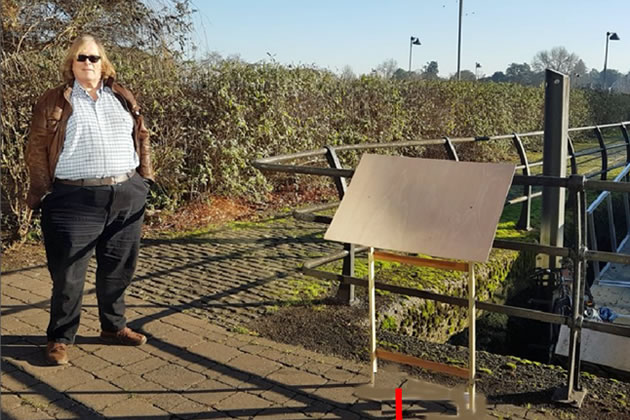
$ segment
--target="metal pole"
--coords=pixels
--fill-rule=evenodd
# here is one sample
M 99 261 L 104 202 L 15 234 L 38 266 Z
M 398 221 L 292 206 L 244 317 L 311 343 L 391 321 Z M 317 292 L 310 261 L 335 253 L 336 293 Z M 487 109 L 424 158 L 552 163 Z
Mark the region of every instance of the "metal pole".
M 371 330 L 370 341 L 371 369 L 371 384 L 375 385 L 375 375 L 377 371 L 376 344 L 376 324 L 375 301 L 375 273 L 374 252 L 374 248 L 370 246 L 368 253 L 368 290 L 369 310 Z
M 354 275 L 355 261 L 354 244 L 344 244 L 344 250 L 348 251 L 348 255 L 344 258 L 342 270 L 342 274 L 352 276 Z M 352 304 L 355 299 L 355 294 L 354 285 L 348 284 L 342 282 L 339 286 L 336 297 L 341 303 Z M 331 168 L 341 169 L 342 167 L 334 147 L 330 145 L 326 145 L 326 158 Z M 346 178 L 340 177 L 335 177 L 334 180 L 340 200 L 343 198 L 347 189 L 347 182 Z
M 468 305 L 469 337 L 469 360 L 468 367 L 469 371 L 468 386 L 468 391 L 471 411 L 475 413 L 475 389 L 476 367 L 476 291 L 474 266 L 474 262 L 468 262 L 469 266 L 469 273 L 468 296 L 469 300 Z
M 459 82 L 460 78 L 460 74 L 461 52 L 461 45 L 462 23 L 463 1 L 464 0 L 459 0 L 459 19 L 458 40 L 458 47 L 457 68 L 457 79 Z
M 409 57 L 409 72 L 411 72 L 412 56 L 412 45 L 413 37 L 410 37 Z
M 572 312 L 569 335 L 568 372 L 568 380 L 566 388 L 557 389 L 554 399 L 570 404 L 579 408 L 582 404 L 587 391 L 580 384 L 580 348 L 584 306 L 585 276 L 585 260 L 582 250 L 586 249 L 586 231 L 583 219 L 585 215 L 586 200 L 584 191 L 575 187 L 570 193 L 573 206 L 574 240 L 573 273 L 572 296 Z M 574 175 L 571 177 L 581 177 L 580 185 L 584 183 L 584 176 Z
M 553 70 L 546 69 L 545 98 L 545 110 L 543 160 L 543 176 L 566 177 L 568 141 L 569 82 L 568 76 Z M 562 247 L 563 243 L 565 214 L 565 192 L 563 188 L 555 187 L 543 187 L 542 204 L 542 212 L 540 240 L 540 244 Z M 541 255 L 536 265 L 545 268 L 560 268 L 559 258 L 546 255 Z
M 604 62 L 603 77 L 603 89 L 607 91 L 607 62 L 608 52 L 609 38 L 610 34 L 608 31 L 606 34 L 605 60 Z

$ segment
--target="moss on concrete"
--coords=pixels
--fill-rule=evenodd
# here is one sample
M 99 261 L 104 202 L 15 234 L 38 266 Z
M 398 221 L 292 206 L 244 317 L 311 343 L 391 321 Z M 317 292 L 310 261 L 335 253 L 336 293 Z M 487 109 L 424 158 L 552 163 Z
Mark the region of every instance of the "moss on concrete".
M 444 343 L 453 335 L 462 331 L 467 327 L 467 308 L 386 292 L 377 291 L 377 320 L 380 329 L 421 338 L 425 340 Z M 506 250 L 493 249 L 486 264 L 475 264 L 478 300 L 504 303 L 513 293 L 517 293 L 527 286 L 519 279 L 525 279 L 534 267 L 534 254 Z M 398 286 L 423 290 L 458 297 L 467 297 L 467 273 L 456 272 L 424 267 L 418 267 L 392 262 L 375 261 L 375 276 L 377 281 Z M 532 241 L 534 233 L 515 230 L 513 220 L 499 223 L 496 238 L 507 238 L 525 241 Z M 355 277 L 367 278 L 367 257 L 363 255 L 355 260 Z M 343 262 L 339 261 L 322 268 L 332 272 L 340 273 Z M 357 288 L 357 296 L 366 298 L 366 291 L 362 288 Z

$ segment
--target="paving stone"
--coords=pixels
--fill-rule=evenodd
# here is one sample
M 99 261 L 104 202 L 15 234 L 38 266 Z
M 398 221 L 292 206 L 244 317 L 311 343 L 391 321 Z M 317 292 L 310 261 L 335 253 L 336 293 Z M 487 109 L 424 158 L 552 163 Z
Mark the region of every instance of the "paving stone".
M 356 387 L 349 385 L 331 382 L 328 383 L 312 392 L 312 395 L 320 398 L 331 404 L 334 404 L 338 406 L 346 406 L 355 404 L 359 399 L 354 395 Z
M 148 354 L 136 347 L 128 346 L 111 345 L 102 348 L 95 352 L 94 355 L 99 357 L 110 363 L 120 366 L 127 366 L 138 362 L 147 358 Z
M 142 327 L 142 331 L 152 337 L 159 337 L 165 334 L 165 332 L 174 331 L 175 327 L 165 322 L 161 319 L 152 319 L 149 321 L 143 323 Z
M 226 363 L 235 358 L 245 354 L 238 350 L 220 343 L 204 342 L 188 348 L 188 350 L 192 353 L 202 356 L 212 361 L 215 361 L 221 363 Z
M 65 395 L 57 391 L 46 384 L 40 383 L 28 389 L 28 391 L 21 394 L 22 399 L 26 402 L 36 407 L 40 408 L 49 406 L 50 404 L 62 399 L 66 398 Z
M 162 359 L 154 357 L 149 357 L 133 364 L 126 366 L 125 368 L 128 372 L 142 375 L 142 374 L 150 372 L 159 368 L 167 364 L 168 362 Z
M 128 373 L 120 376 L 109 381 L 114 385 L 120 388 L 128 391 L 133 394 L 135 388 L 141 385 L 143 385 L 147 382 L 141 375 L 137 374 Z
M 212 379 L 208 379 L 195 385 L 185 394 L 186 398 L 193 400 L 201 404 L 209 406 L 214 406 L 223 400 L 234 394 L 239 395 L 240 393 L 236 392 L 233 388 L 225 384 Z
M 310 420 L 314 418 L 304 413 L 297 408 L 292 408 L 280 406 L 276 406 L 274 407 L 269 407 L 260 411 L 256 415 L 255 419 L 262 419 L 285 420 Z
M 99 319 L 95 317 L 91 317 L 84 313 L 82 313 L 81 322 L 79 333 L 84 336 L 93 336 L 97 337 L 100 335 L 101 325 Z
M 323 416 L 318 418 L 327 419 L 333 419 L 354 420 L 358 420 L 362 418 L 359 415 L 347 410 L 337 408 Z
M 47 302 L 40 297 L 40 296 L 33 294 L 29 291 L 14 287 L 15 286 L 5 286 L 3 283 L 2 294 L 10 297 L 20 301 L 26 303 L 33 305 L 40 305 Z
M 2 315 L 2 335 L 17 335 L 22 337 L 30 335 L 37 336 L 41 336 L 43 332 L 42 328 L 25 323 L 17 316 L 6 316 Z
M 235 369 L 227 365 L 219 364 L 211 369 L 205 372 L 205 374 L 209 379 L 213 379 L 231 386 L 236 389 L 240 385 L 244 382 L 249 382 L 252 377 L 249 373 Z
M 129 390 L 133 397 L 141 398 L 146 401 L 165 411 L 170 412 L 171 409 L 185 401 L 186 399 L 179 394 L 186 392 L 187 391 L 171 391 L 154 382 L 145 380 L 144 382 L 135 384 L 133 388 Z
M 144 378 L 150 381 L 155 382 L 168 389 L 177 390 L 185 390 L 196 384 L 205 380 L 205 376 L 195 372 L 194 372 L 177 365 L 169 364 L 144 375 Z
M 72 366 L 71 366 L 60 369 L 51 369 L 46 375 L 42 375 L 42 380 L 52 387 L 60 391 L 65 391 L 76 386 L 86 383 L 90 383 L 94 380 L 94 376 L 87 372 L 79 368 Z
M 172 416 L 167 412 L 158 408 L 146 401 L 140 398 L 133 398 L 111 405 L 101 412 L 106 418 L 149 418 L 152 420 L 169 420 Z
M 55 418 L 64 420 L 71 419 L 103 419 L 104 417 L 71 399 L 66 397 L 49 404 L 45 409 L 48 414 Z
M 1 363 L 0 368 L 0 377 L 5 374 L 10 373 L 16 370 L 18 370 L 18 368 L 8 361 L 6 360 L 1 360 L 0 363 Z M 1 338 L 4 340 L 4 337 Z
M 245 353 L 249 354 L 258 355 L 262 352 L 266 350 L 266 347 L 253 343 L 249 343 L 239 348 L 239 350 Z
M 98 351 L 103 348 L 112 346 L 103 342 L 102 342 L 98 336 L 100 332 L 98 334 L 94 333 L 90 334 L 89 336 L 83 335 L 78 336 L 73 347 L 77 348 L 86 353 L 87 354 L 92 354 Z M 82 328 L 83 331 L 86 328 Z
M 70 397 L 93 410 L 100 412 L 105 408 L 114 404 L 121 404 L 130 398 L 130 394 L 126 391 L 119 388 L 106 381 L 97 379 L 75 386 L 65 391 Z
M 282 364 L 288 366 L 296 367 L 300 367 L 311 363 L 311 360 L 289 352 L 279 350 L 271 348 L 266 350 L 259 353 L 258 356 L 264 357 Z
M 298 387 L 302 392 L 312 391 L 327 382 L 323 377 L 314 375 L 310 373 L 296 369 L 285 367 L 268 375 L 267 379 L 278 384 L 282 384 L 286 386 Z
M 261 410 L 271 405 L 271 403 L 257 396 L 247 393 L 235 393 L 222 400 L 214 406 L 219 410 L 226 412 L 233 417 L 244 416 L 254 417 Z
M 157 340 L 151 340 L 145 345 L 140 348 L 147 353 L 153 356 L 160 358 L 169 362 L 178 364 L 182 365 L 182 359 L 190 353 L 189 351 L 182 349 L 176 347 L 170 344 L 161 342 Z
M 230 365 L 241 370 L 264 377 L 273 372 L 282 368 L 282 365 L 268 359 L 248 354 L 242 354 L 231 360 Z
M 10 410 L 20 406 L 22 403 L 22 398 L 14 394 L 7 393 L 8 390 L 3 389 L 1 390 L 2 396 L 0 400 L 2 411 Z
M 86 354 L 80 357 L 73 357 L 71 360 L 72 365 L 80 368 L 86 371 L 91 372 L 99 371 L 113 365 L 111 364 L 112 363 L 90 354 Z
M 221 414 L 213 408 L 185 398 L 182 403 L 168 410 L 170 413 L 177 416 L 177 418 L 185 420 L 199 418 L 222 418 Z M 227 418 L 229 417 L 226 413 L 223 417 Z
M 33 386 L 40 382 L 38 379 L 20 370 L 15 370 L 11 372 L 3 372 L 1 378 L 2 388 L 12 391 L 22 391 L 28 389 Z
M 159 335 L 158 338 L 162 339 L 164 342 L 169 343 L 180 348 L 189 348 L 199 343 L 204 341 L 203 337 L 190 332 L 185 331 L 181 329 L 176 328 L 172 328 L 169 332 L 163 335 Z
M 296 394 L 296 393 L 292 391 L 287 388 L 277 386 L 273 386 L 273 387 L 258 394 L 260 397 L 273 403 L 273 405 L 281 405 L 286 402 L 292 399 Z
M 344 383 L 357 379 L 357 375 L 355 373 L 336 367 L 337 368 L 330 369 L 325 372 L 321 375 L 325 378 L 332 381 Z
M 128 372 L 119 366 L 111 365 L 96 372 L 92 372 L 95 377 L 105 380 L 109 381 L 126 374 Z
M 19 406 L 12 409 L 4 410 L 2 414 L 10 419 L 29 420 L 40 420 L 55 419 L 52 417 L 43 411 L 39 409 L 28 404 L 23 404 Z

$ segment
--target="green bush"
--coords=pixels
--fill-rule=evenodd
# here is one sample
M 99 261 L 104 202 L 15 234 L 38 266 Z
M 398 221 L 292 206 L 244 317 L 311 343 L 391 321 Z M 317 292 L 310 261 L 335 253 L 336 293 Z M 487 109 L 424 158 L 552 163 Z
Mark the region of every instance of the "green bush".
M 505 84 L 443 81 L 398 81 L 369 76 L 345 80 L 328 71 L 309 67 L 287 67 L 274 63 L 247 64 L 236 60 L 219 60 L 209 63 L 185 62 L 166 55 L 152 55 L 127 49 L 111 49 L 110 54 L 120 80 L 136 94 L 151 132 L 158 186 L 153 193 L 150 206 L 175 208 L 183 202 L 209 193 L 241 196 L 258 199 L 275 186 L 297 180 L 289 175 L 262 174 L 251 166 L 251 161 L 257 158 L 319 148 L 327 144 L 337 145 L 448 137 L 481 136 L 540 130 L 543 125 L 544 88 Z M 27 185 L 23 156 L 32 105 L 45 89 L 58 83 L 57 69 L 62 51 L 55 46 L 42 51 L 4 53 L 1 67 L 4 91 L 2 160 L 3 234 L 5 238 L 19 238 L 29 230 L 30 213 L 22 202 Z M 570 126 L 578 126 L 630 119 L 630 96 L 575 90 L 571 94 Z M 511 141 L 457 145 L 458 153 L 463 160 L 501 160 L 509 153 L 514 154 Z M 425 148 L 403 149 L 404 153 L 416 156 L 441 156 L 445 153 L 440 145 Z M 344 166 L 355 165 L 358 154 L 343 154 Z

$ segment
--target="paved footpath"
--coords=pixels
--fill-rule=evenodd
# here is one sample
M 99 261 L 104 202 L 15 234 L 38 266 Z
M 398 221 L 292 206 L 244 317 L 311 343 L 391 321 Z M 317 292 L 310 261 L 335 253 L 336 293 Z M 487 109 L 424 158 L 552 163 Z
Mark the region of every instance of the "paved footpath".
M 138 274 L 142 281 L 133 285 L 127 303 L 130 326 L 146 333 L 150 339 L 144 346 L 131 348 L 100 343 L 93 275 L 88 278 L 79 334 L 69 352 L 70 364 L 60 367 L 46 366 L 43 359 L 51 284 L 45 267 L 35 267 L 3 274 L 1 283 L 2 335 L 1 419 L 222 419 L 227 418 L 250 419 L 327 419 L 394 418 L 394 388 L 418 387 L 418 382 L 399 372 L 384 369 L 379 372 L 376 385 L 379 390 L 391 390 L 391 400 L 385 404 L 357 398 L 357 388 L 369 383 L 368 366 L 312 352 L 300 347 L 282 344 L 227 329 L 255 316 L 260 303 L 281 300 L 279 290 L 288 294 L 297 263 L 306 254 L 330 246 L 322 243 L 313 225 L 301 226 L 302 239 L 288 239 L 291 223 L 281 222 L 275 227 L 271 225 L 218 231 L 191 241 L 146 241 L 143 248 L 143 258 Z M 443 418 L 453 418 L 452 405 L 425 400 L 417 402 L 404 401 L 405 419 L 428 414 Z M 488 413 L 477 418 L 535 419 L 543 416 L 525 408 L 503 405 L 489 407 Z

